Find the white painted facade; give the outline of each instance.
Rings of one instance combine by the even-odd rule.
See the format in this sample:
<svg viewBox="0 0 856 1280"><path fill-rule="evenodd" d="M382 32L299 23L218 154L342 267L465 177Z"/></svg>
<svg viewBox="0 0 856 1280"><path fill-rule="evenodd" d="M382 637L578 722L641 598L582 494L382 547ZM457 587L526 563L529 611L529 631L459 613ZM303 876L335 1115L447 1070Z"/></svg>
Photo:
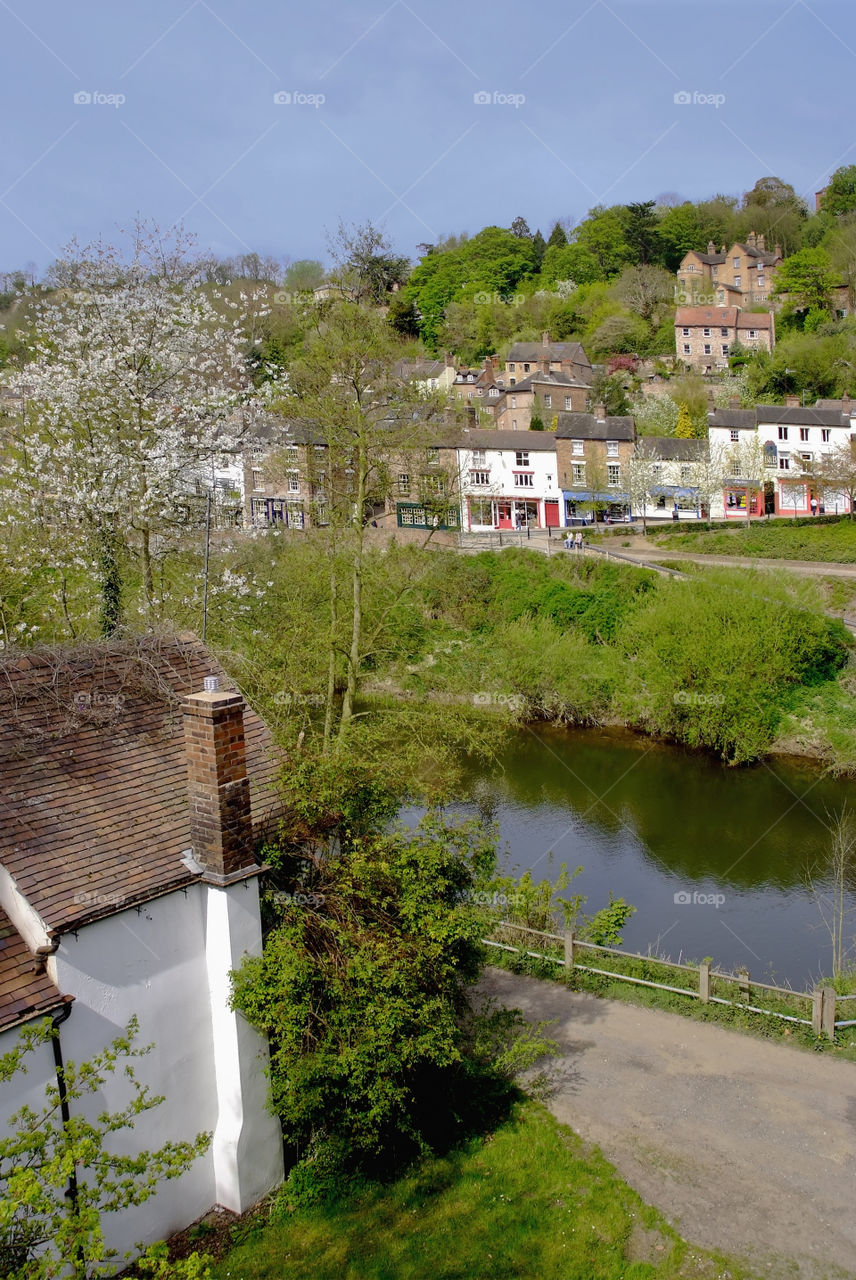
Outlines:
<svg viewBox="0 0 856 1280"><path fill-rule="evenodd" d="M734 427L710 426L708 432L711 456L724 459L724 476L729 474L728 457L745 448L746 439L755 439L765 454L764 481L774 485L776 513L785 516L806 516L811 514L812 489L809 476L804 484L797 483L805 465L816 463L837 447L850 444L852 423L846 420L842 426L791 423L761 422L753 427ZM726 485L711 503L711 518L745 517L745 498L742 506L733 502L734 495ZM824 497L824 511L828 514L843 514L849 512L849 499L845 493L827 493ZM763 513L763 494L755 504L759 509L758 514Z"/></svg>
<svg viewBox="0 0 856 1280"><path fill-rule="evenodd" d="M564 526L564 505L559 483L555 442L548 436L551 447L533 447L531 437L542 433L522 433L519 447L500 448L477 444L457 448L457 460L464 529L477 532L498 529L560 527Z"/></svg>
<svg viewBox="0 0 856 1280"><path fill-rule="evenodd" d="M222 887L198 880L137 907L123 910L63 935L57 952L48 958L48 973L61 993L76 997L60 1033L64 1061L82 1062L122 1033L132 1015L139 1019L138 1045L155 1044L153 1051L135 1062L136 1076L166 1101L139 1118L134 1129L111 1138L126 1151L157 1148L167 1141L192 1140L201 1130L213 1134L211 1148L179 1179L164 1183L152 1200L104 1220L106 1242L121 1253L170 1236L217 1204L241 1213L283 1180L282 1138L278 1122L267 1109L267 1046L241 1015L229 1010L229 971L239 965L244 954L260 954L261 938L257 877L252 875ZM4 1123L25 1098L35 1105L46 1083L55 1081L53 1057L48 1045L19 1085L0 1095L0 1123ZM120 1075L109 1081L103 1095L87 1100L93 1115L105 1108L118 1109L129 1099L128 1090ZM14 1028L0 1036L0 1053L7 1051L18 1037Z"/></svg>

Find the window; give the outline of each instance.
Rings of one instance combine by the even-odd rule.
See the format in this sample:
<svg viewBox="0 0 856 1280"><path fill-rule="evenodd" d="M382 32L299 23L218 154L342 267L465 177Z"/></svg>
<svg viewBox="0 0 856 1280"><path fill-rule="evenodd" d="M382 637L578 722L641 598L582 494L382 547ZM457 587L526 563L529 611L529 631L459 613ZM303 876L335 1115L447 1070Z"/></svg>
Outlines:
<svg viewBox="0 0 856 1280"><path fill-rule="evenodd" d="M518 426L517 419L513 419L512 422L512 430L516 430Z"/></svg>
<svg viewBox="0 0 856 1280"><path fill-rule="evenodd" d="M524 367L523 365L524 372L529 372L530 370L530 364L528 363L524 363Z"/></svg>
<svg viewBox="0 0 856 1280"><path fill-rule="evenodd" d="M572 401L570 396L565 396L564 401L564 406L566 411L571 410L572 405Z"/></svg>
<svg viewBox="0 0 856 1280"><path fill-rule="evenodd" d="M692 475L692 468L688 465L682 465L680 468L680 480L682 484L687 484L691 481Z"/></svg>
<svg viewBox="0 0 856 1280"><path fill-rule="evenodd" d="M788 427L779 425L778 430L778 440L788 440Z"/></svg>
<svg viewBox="0 0 856 1280"><path fill-rule="evenodd" d="M721 345L721 352L722 356L728 356L729 352L729 346L726 342Z"/></svg>
<svg viewBox="0 0 856 1280"><path fill-rule="evenodd" d="M809 429L805 427L800 427L800 441L805 442L809 441Z"/></svg>
<svg viewBox="0 0 856 1280"><path fill-rule="evenodd" d="M703 337L711 337L711 331L709 327L703 327Z"/></svg>
<svg viewBox="0 0 856 1280"><path fill-rule="evenodd" d="M513 472L515 487L534 487L534 476L532 472Z"/></svg>
<svg viewBox="0 0 856 1280"><path fill-rule="evenodd" d="M619 446L617 441L608 440L606 443L606 452L608 457L617 457L619 454Z"/></svg>
<svg viewBox="0 0 856 1280"><path fill-rule="evenodd" d="M544 397L544 408L552 408L552 399L551 395L547 394Z"/></svg>
<svg viewBox="0 0 856 1280"><path fill-rule="evenodd" d="M830 429L825 428L821 430L822 443L828 443L831 437L831 433Z"/></svg>
<svg viewBox="0 0 856 1280"><path fill-rule="evenodd" d="M521 450L517 450L515 456L516 466L521 467L527 467L530 465L529 456L529 451Z"/></svg>
<svg viewBox="0 0 856 1280"><path fill-rule="evenodd" d="M729 335L729 329L726 327L721 327L720 333L722 338L727 338Z"/></svg>
<svg viewBox="0 0 856 1280"><path fill-rule="evenodd" d="M804 462L811 463L813 456L811 452L800 452L799 457Z"/></svg>
<svg viewBox="0 0 856 1280"><path fill-rule="evenodd" d="M511 405L512 409L517 407L517 401L516 396L512 396L511 399Z"/></svg>
<svg viewBox="0 0 856 1280"><path fill-rule="evenodd" d="M734 257L732 261L732 265L734 270L740 270L740 257Z"/></svg>
<svg viewBox="0 0 856 1280"><path fill-rule="evenodd" d="M410 491L410 477L409 473L399 473L398 478L398 493L404 495L408 495Z"/></svg>
<svg viewBox="0 0 856 1280"><path fill-rule="evenodd" d="M510 386L516 385L516 379L512 377L511 379L510 377Z"/></svg>
<svg viewBox="0 0 856 1280"><path fill-rule="evenodd" d="M706 356L711 354L711 345L708 343L703 345L703 352Z"/></svg>
<svg viewBox="0 0 856 1280"><path fill-rule="evenodd" d="M490 475L489 471L483 470L470 471L470 481L473 486L486 486L490 484Z"/></svg>
<svg viewBox="0 0 856 1280"><path fill-rule="evenodd" d="M731 442L739 442L739 430L733 428L730 432L730 438Z"/></svg>
<svg viewBox="0 0 856 1280"><path fill-rule="evenodd" d="M515 363L513 362L509 362L508 368L510 373L515 371Z"/></svg>
<svg viewBox="0 0 856 1280"><path fill-rule="evenodd" d="M742 276L738 275L735 275L734 280L734 285L737 289L742 287Z"/></svg>
<svg viewBox="0 0 856 1280"><path fill-rule="evenodd" d="M585 483L585 463L572 463L572 479L574 483Z"/></svg>
<svg viewBox="0 0 856 1280"><path fill-rule="evenodd" d="M607 469L607 482L609 487L617 487L620 483L620 466L617 464L608 464Z"/></svg>
<svg viewBox="0 0 856 1280"><path fill-rule="evenodd" d="M474 449L472 452L472 465L475 467L484 467L486 464L486 451L481 449Z"/></svg>
<svg viewBox="0 0 856 1280"><path fill-rule="evenodd" d="M757 277L757 284L758 288L763 288L765 285L765 279L763 275L759 273Z"/></svg>
<svg viewBox="0 0 856 1280"><path fill-rule="evenodd" d="M489 397L497 397L499 394L499 390L495 387L491 387L488 393Z"/></svg>
<svg viewBox="0 0 856 1280"><path fill-rule="evenodd" d="M690 336L690 331L689 327L682 327L682 336L686 337Z"/></svg>
<svg viewBox="0 0 856 1280"><path fill-rule="evenodd" d="M683 353L689 355L691 352L691 347L689 343L685 343L683 346Z"/></svg>
<svg viewBox="0 0 856 1280"><path fill-rule="evenodd" d="M687 272L692 273L696 270L694 264L688 264L686 268Z"/></svg>
<svg viewBox="0 0 856 1280"><path fill-rule="evenodd" d="M474 525L493 525L493 520L492 505L489 499L470 499L469 507L470 511L470 522Z"/></svg>
<svg viewBox="0 0 856 1280"><path fill-rule="evenodd" d="M749 329L747 334L748 338L753 340L757 338L757 330L753 329Z"/></svg>
<svg viewBox="0 0 856 1280"><path fill-rule="evenodd" d="M287 489L289 493L298 493L300 489L299 473L294 471L290 471L287 476Z"/></svg>
<svg viewBox="0 0 856 1280"><path fill-rule="evenodd" d="M575 456L584 456L584 444L582 440L572 440L572 454Z"/></svg>
<svg viewBox="0 0 856 1280"><path fill-rule="evenodd" d="M790 459L789 455L780 453L778 459L779 470L790 470Z"/></svg>
<svg viewBox="0 0 856 1280"><path fill-rule="evenodd" d="M252 471L252 487L254 491L260 491L264 488L263 483L262 470L253 468Z"/></svg>
<svg viewBox="0 0 856 1280"><path fill-rule="evenodd" d="M427 451L427 461L429 465L437 465L439 462L439 449L436 447L429 447Z"/></svg>
<svg viewBox="0 0 856 1280"><path fill-rule="evenodd" d="M427 475L420 475L420 490L425 495L441 495L445 494L446 488L445 478L441 476Z"/></svg>

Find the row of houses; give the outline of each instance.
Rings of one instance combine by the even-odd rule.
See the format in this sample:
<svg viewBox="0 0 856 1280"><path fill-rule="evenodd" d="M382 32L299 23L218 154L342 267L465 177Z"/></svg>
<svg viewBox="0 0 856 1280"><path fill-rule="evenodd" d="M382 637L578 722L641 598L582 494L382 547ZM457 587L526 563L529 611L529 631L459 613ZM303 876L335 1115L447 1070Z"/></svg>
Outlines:
<svg viewBox="0 0 856 1280"><path fill-rule="evenodd" d="M607 416L601 404L591 412L559 411L555 431L520 431L470 427L451 433L441 431L430 445L390 450L384 462L387 482L366 514L377 526L419 531L435 528L469 531L564 528L595 520L732 518L752 514L809 514L825 502L833 510L847 510L846 495L821 496L812 475L823 457L842 444L850 445L856 426L856 408L846 401L805 408L793 397L785 406L710 408L707 440L638 436L633 416ZM268 482L261 450L246 470L246 521L253 525L274 525L302 529L327 522L330 470L325 460L326 446L310 428L282 422L278 456L289 458L284 481ZM748 440L755 441L757 461L753 463Z"/></svg>

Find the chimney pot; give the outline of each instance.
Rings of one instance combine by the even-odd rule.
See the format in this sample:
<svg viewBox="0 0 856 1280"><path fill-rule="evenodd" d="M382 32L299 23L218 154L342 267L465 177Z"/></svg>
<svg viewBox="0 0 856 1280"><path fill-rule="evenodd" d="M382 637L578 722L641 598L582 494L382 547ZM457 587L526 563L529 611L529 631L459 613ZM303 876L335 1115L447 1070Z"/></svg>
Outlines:
<svg viewBox="0 0 856 1280"><path fill-rule="evenodd" d="M205 692L215 692L219 690L219 676L214 675L204 677L203 686Z"/></svg>

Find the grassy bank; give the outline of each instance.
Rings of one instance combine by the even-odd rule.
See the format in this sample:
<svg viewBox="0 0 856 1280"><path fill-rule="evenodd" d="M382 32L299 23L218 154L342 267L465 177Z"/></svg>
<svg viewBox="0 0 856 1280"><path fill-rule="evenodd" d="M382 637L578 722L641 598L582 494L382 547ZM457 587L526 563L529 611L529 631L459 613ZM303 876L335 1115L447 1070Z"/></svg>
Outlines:
<svg viewBox="0 0 856 1280"><path fill-rule="evenodd" d="M823 562L856 563L856 522L846 519L834 523L800 524L754 522L747 528L745 524L736 524L709 531L700 529L694 532L657 530L649 532L649 538L665 549L691 551L698 554L741 556Z"/></svg>
<svg viewBox="0 0 856 1280"><path fill-rule="evenodd" d="M661 1280L749 1280L750 1272L737 1261L690 1247L618 1177L607 1161L536 1103L520 1104L510 1120L487 1138L476 1140L444 1157L428 1159L393 1184L369 1186L340 1202L311 1208L290 1208L286 1188L271 1219L261 1215L242 1226L244 1239L215 1265L213 1280L343 1280L449 1280L474 1277L485 1280Z"/></svg>

